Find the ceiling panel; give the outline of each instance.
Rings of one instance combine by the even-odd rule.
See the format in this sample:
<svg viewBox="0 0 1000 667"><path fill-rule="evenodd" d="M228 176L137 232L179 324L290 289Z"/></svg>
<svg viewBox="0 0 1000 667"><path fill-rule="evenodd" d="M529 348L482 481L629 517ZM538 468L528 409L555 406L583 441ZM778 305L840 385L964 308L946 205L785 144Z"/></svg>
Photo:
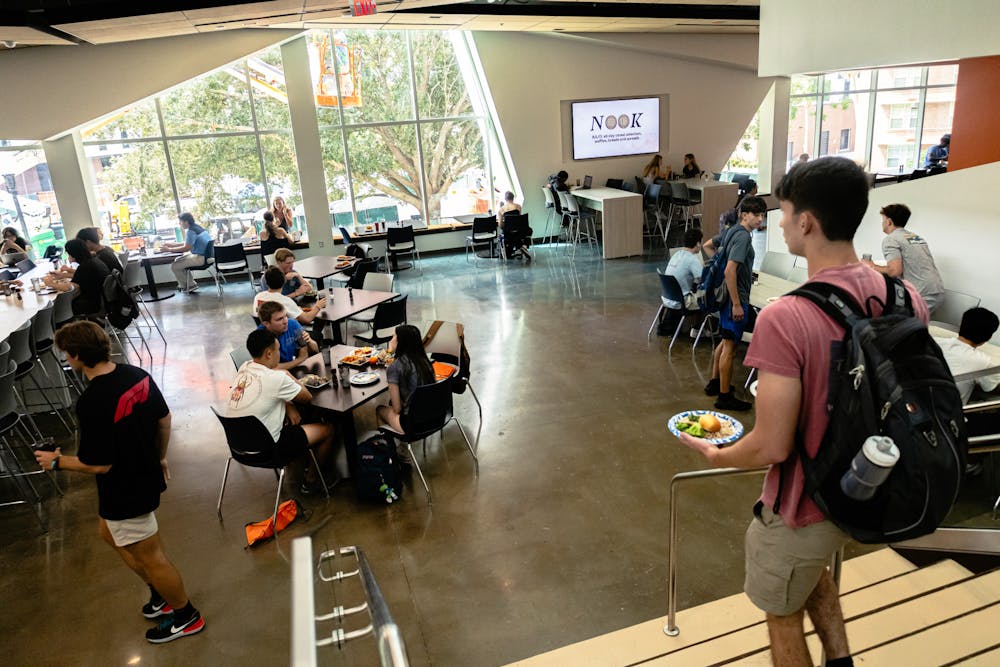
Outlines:
<svg viewBox="0 0 1000 667"><path fill-rule="evenodd" d="M0 26L0 41L8 42L12 42L19 46L62 45L72 45L71 41L29 27L17 26Z"/></svg>

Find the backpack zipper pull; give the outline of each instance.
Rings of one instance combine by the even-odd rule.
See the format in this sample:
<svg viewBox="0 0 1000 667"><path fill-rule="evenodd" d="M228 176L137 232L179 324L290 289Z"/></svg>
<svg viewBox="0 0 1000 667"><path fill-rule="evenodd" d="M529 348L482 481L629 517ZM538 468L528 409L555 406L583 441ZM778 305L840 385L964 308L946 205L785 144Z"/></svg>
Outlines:
<svg viewBox="0 0 1000 667"><path fill-rule="evenodd" d="M884 421L892 406L891 402L887 402L883 405L881 413L880 421Z"/></svg>
<svg viewBox="0 0 1000 667"><path fill-rule="evenodd" d="M861 384L865 370L864 364L860 364L849 371L849 374L853 376L854 378L853 386L855 390L858 390Z"/></svg>

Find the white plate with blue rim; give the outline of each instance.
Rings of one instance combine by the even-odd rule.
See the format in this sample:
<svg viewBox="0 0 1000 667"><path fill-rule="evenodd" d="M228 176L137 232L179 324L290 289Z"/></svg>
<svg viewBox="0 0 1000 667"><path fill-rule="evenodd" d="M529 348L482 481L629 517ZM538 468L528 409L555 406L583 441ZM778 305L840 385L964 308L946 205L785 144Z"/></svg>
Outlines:
<svg viewBox="0 0 1000 667"><path fill-rule="evenodd" d="M691 410L679 413L670 418L667 425L671 433L679 438L682 432L678 427L678 423L692 418L697 419L704 415L713 415L718 418L723 428L718 433L706 433L704 438L717 445L725 445L736 441L742 436L744 428L742 424L734 418L721 412L710 410Z"/></svg>

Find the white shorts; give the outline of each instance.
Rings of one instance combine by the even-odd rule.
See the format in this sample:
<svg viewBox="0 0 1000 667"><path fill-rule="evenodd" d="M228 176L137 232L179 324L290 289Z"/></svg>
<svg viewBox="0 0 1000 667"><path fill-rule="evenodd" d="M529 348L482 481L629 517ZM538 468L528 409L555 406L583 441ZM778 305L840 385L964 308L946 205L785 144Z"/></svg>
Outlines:
<svg viewBox="0 0 1000 667"><path fill-rule="evenodd" d="M119 521L105 520L116 547L124 547L139 542L155 535L159 531L155 513L151 512L134 518Z"/></svg>

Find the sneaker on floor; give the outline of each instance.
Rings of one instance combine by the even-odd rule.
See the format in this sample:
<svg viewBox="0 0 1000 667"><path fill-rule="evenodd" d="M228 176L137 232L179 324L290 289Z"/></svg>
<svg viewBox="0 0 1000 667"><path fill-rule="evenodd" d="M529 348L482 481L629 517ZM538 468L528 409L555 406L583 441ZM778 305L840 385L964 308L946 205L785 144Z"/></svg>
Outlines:
<svg viewBox="0 0 1000 667"><path fill-rule="evenodd" d="M324 488L323 480L317 479L311 482L303 481L299 489L300 493L304 496L310 496L327 493L330 487Z"/></svg>
<svg viewBox="0 0 1000 667"><path fill-rule="evenodd" d="M147 641L156 644L169 642L177 639L195 634L203 630L205 626L205 622L201 617L199 612L195 611L193 615L184 623L175 623L175 619L173 614L162 621L155 627L146 631L146 637Z"/></svg>
<svg viewBox="0 0 1000 667"><path fill-rule="evenodd" d="M749 410L753 407L752 403L738 399L731 393L720 394L714 405L716 409L722 410L739 411L744 411Z"/></svg>
<svg viewBox="0 0 1000 667"><path fill-rule="evenodd" d="M173 613L173 610L167 602L162 599L158 602L154 602L152 599L142 606L142 615L146 618L150 620Z"/></svg>
<svg viewBox="0 0 1000 667"><path fill-rule="evenodd" d="M185 292L189 294L193 293L197 291L199 286L195 284L186 289Z"/></svg>
<svg viewBox="0 0 1000 667"><path fill-rule="evenodd" d="M705 395L710 396L715 396L719 395L720 391L720 378L713 378L705 385L704 390Z"/></svg>

